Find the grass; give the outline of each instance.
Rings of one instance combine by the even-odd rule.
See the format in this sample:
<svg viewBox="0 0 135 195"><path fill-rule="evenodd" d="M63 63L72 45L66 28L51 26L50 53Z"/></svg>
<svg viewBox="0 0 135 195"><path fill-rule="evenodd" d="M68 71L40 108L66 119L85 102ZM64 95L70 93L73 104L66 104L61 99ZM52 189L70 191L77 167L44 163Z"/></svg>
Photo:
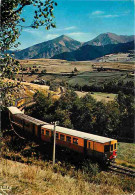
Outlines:
<svg viewBox="0 0 135 195"><path fill-rule="evenodd" d="M117 94L108 93L96 92L91 92L91 96L97 100L98 101L105 101L106 102L115 100L115 99L117 96ZM76 91L76 92L79 97L83 97L89 92L84 92Z"/></svg>
<svg viewBox="0 0 135 195"><path fill-rule="evenodd" d="M76 66L77 68L80 72L89 71L93 70L92 65L96 66L101 66L111 68L115 68L120 69L118 70L125 69L130 70L134 68L133 66L133 62L105 62L87 61L70 61L54 59L45 59L41 58L43 59L34 59L24 60L20 60L21 65L24 67L33 67L33 65L37 67L38 68L42 69L42 68L47 70L47 72L58 72L56 73L63 72L69 72L73 70Z"/></svg>
<svg viewBox="0 0 135 195"><path fill-rule="evenodd" d="M41 194L56 195L54 194L63 195L100 195L104 194L105 195L119 195L124 194L131 193L135 190L134 187L135 181L125 177L121 178L120 176L113 175L109 173L102 172L94 174L89 173L89 174L84 173L80 170L75 170L71 168L67 169L66 167L62 168L60 164L56 164L55 167L57 166L57 171L53 168L51 164L47 162L40 162L39 160L37 165L28 165L3 159L1 159L0 170L0 185L9 185L12 189L10 193L20 195L24 194L27 195L31 194L36 195L36 194L41 195ZM66 174L62 175L60 170L63 169L66 171Z"/></svg>
<svg viewBox="0 0 135 195"><path fill-rule="evenodd" d="M135 169L135 144L133 143L118 143L118 152L117 156L118 154L116 161L118 164L125 166L130 167Z"/></svg>
<svg viewBox="0 0 135 195"><path fill-rule="evenodd" d="M36 66L39 70L40 71L44 69L46 69L48 73L54 73L67 72L71 72L73 71L75 67L81 72L86 71L90 71L92 70L92 66L93 62L69 62L65 60L46 59L31 59L29 60L20 60L21 65L24 67L31 67Z"/></svg>
<svg viewBox="0 0 135 195"><path fill-rule="evenodd" d="M88 86L92 85L96 85L100 86L100 85L102 86L105 82L109 82L113 80L111 79L114 79L118 81L119 80L124 80L124 82L126 78L126 81L133 81L133 78L128 78L125 73L118 71L120 72L88 72L88 71L77 75L77 76L72 77L68 82L71 86L75 86L77 84L81 86L88 85Z"/></svg>
<svg viewBox="0 0 135 195"><path fill-rule="evenodd" d="M125 176L120 175L116 175L110 172L106 172L101 169L98 164L90 162L89 160L84 162L80 168L72 164L62 161L63 162L58 161L53 168L52 163L53 162L46 159L42 160L42 156L41 153L38 157L30 156L33 155L33 151L29 157L23 155L23 151L30 149L30 145L34 147L33 143L29 143L22 141L20 149L14 146L14 151L9 137L3 142L2 150L0 151L8 156L12 156L13 161L2 158L0 160L0 185L2 186L6 185L12 188L10 194L20 195L24 194L25 195L40 195L44 194L53 195L111 195L117 195L132 194L135 190L135 179ZM130 150L131 154L126 157L126 159L130 158L130 162L134 163L132 155L134 151L133 145L121 143L119 145L119 151L118 156L121 160L126 153L126 147L129 148L133 147L131 151ZM23 160L23 163L17 162L18 156L20 160ZM19 146L19 140L15 143ZM25 143L27 145L22 145Z"/></svg>

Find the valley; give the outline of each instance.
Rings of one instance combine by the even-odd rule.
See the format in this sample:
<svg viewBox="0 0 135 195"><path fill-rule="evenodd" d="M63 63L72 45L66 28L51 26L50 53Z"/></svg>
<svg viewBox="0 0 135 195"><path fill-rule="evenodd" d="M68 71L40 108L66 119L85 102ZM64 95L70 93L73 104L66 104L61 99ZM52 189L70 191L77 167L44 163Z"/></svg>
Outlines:
<svg viewBox="0 0 135 195"><path fill-rule="evenodd" d="M118 90L112 89L105 89L105 84L111 85L109 83L114 82L112 85L119 84L119 88L128 82L134 82L134 73L133 75L134 67L134 62L107 62L85 61L71 61L51 59L45 59L34 59L20 60L21 67L20 73L16 76L17 80L23 79L23 84L29 86L33 87L40 90L51 90L55 92L58 97L60 92L61 92L59 87L68 88L73 88L77 93L80 97L82 97L89 92L91 92L91 95L98 101L104 101L106 102L114 100L117 96Z"/></svg>

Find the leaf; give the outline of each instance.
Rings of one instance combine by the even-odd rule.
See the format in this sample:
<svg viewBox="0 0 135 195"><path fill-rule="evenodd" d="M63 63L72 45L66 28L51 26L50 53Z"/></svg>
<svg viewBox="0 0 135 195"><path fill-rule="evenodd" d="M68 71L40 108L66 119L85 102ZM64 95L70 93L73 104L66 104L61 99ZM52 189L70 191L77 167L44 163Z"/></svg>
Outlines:
<svg viewBox="0 0 135 195"><path fill-rule="evenodd" d="M22 18L22 22L25 22L25 20L26 19Z"/></svg>

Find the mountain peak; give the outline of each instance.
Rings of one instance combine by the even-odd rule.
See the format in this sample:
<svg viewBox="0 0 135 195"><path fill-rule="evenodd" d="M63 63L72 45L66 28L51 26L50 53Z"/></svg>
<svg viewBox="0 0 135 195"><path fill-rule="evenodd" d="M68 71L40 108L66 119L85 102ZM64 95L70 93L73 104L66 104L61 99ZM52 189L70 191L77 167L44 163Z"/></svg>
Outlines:
<svg viewBox="0 0 135 195"><path fill-rule="evenodd" d="M64 40L69 41L73 40L73 39L65 35L62 35L58 37L55 39L60 40Z"/></svg>
<svg viewBox="0 0 135 195"><path fill-rule="evenodd" d="M63 34L64 35L62 35L59 37L64 38L69 37L67 36Z"/></svg>
<svg viewBox="0 0 135 195"><path fill-rule="evenodd" d="M118 35L114 33L108 32L107 33L103 33L99 35L95 38L92 40L85 43L85 45L89 45L102 46L110 44L126 43L132 41L134 38L134 36L130 36Z"/></svg>
<svg viewBox="0 0 135 195"><path fill-rule="evenodd" d="M50 58L55 55L65 52L70 52L77 49L81 46L82 46L82 43L71 38L65 35L61 35L61 36L55 38L51 40L37 44L33 46L20 51L21 52L17 52L16 56L18 59L22 59L39 58Z"/></svg>

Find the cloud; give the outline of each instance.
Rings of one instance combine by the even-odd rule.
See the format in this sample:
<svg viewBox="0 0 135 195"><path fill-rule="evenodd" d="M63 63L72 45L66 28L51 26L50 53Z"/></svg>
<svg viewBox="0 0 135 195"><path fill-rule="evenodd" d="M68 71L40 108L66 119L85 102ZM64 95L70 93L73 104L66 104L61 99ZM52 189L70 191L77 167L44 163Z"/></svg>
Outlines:
<svg viewBox="0 0 135 195"><path fill-rule="evenodd" d="M57 34L49 33L45 33L44 31L42 31L34 29L23 29L23 32L26 32L32 34L30 35L34 35L39 38L43 37L45 41L46 40L49 40L57 37L61 35Z"/></svg>
<svg viewBox="0 0 135 195"><path fill-rule="evenodd" d="M59 28L55 28L55 31L68 31L73 30L77 28L76 26L68 26L70 27ZM50 31L54 31L54 29L50 29Z"/></svg>
<svg viewBox="0 0 135 195"><path fill-rule="evenodd" d="M94 11L96 12L92 12L89 16L91 18L114 18L119 17L125 15L123 14L119 14L121 15L115 14L105 14L105 12L101 11Z"/></svg>
<svg viewBox="0 0 135 195"><path fill-rule="evenodd" d="M128 9L126 12L117 14L108 14L102 11L98 10L96 11L95 11L89 14L89 17L92 18L114 18L128 15L130 12Z"/></svg>
<svg viewBox="0 0 135 195"><path fill-rule="evenodd" d="M77 28L74 26L69 26L71 27L67 27L62 30L72 30Z"/></svg>
<svg viewBox="0 0 135 195"><path fill-rule="evenodd" d="M120 15L103 15L99 17L106 18L111 18L120 17Z"/></svg>
<svg viewBox="0 0 135 195"><path fill-rule="evenodd" d="M102 11L95 11L90 14L92 15L101 15L105 13Z"/></svg>
<svg viewBox="0 0 135 195"><path fill-rule="evenodd" d="M50 40L60 36L59 34L48 34L45 36L46 40Z"/></svg>
<svg viewBox="0 0 135 195"><path fill-rule="evenodd" d="M73 32L71 33L67 33L68 36L79 36L87 34L88 33L80 32Z"/></svg>
<svg viewBox="0 0 135 195"><path fill-rule="evenodd" d="M24 32L36 35L37 37L39 35L40 37L41 32L39 30L27 28L22 30L24 31L22 32Z"/></svg>
<svg viewBox="0 0 135 195"><path fill-rule="evenodd" d="M66 35L76 40L83 42L85 42L85 41L93 39L95 35L91 34L93 33L81 32L73 32L69 33L66 33Z"/></svg>

